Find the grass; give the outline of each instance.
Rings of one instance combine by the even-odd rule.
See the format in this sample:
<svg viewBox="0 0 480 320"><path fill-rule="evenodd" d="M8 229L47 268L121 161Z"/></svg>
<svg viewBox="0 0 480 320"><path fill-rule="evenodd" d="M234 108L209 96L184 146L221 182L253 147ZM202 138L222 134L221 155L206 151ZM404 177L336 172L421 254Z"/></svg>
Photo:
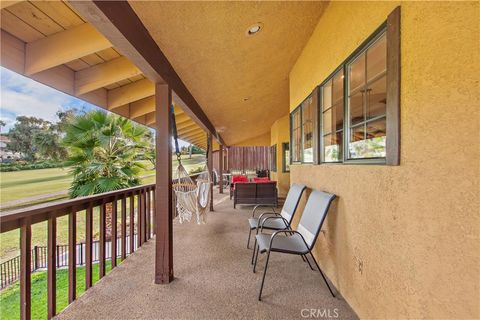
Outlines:
<svg viewBox="0 0 480 320"><path fill-rule="evenodd" d="M52 169L42 169L8 172L0 172L0 205L6 201L10 201L20 199L31 196L52 193L68 189L72 179L68 169L54 168ZM4 261L18 255L19 249L19 230L15 230L0 234L0 261ZM47 238L47 225L45 221L32 226L32 246L39 245L46 246ZM68 244L68 217L65 216L57 219L57 244ZM191 159L182 159L182 162L187 171L199 167L203 167L205 159L204 155L193 155ZM77 213L77 241L83 241L85 234L85 211ZM141 176L149 175L142 180L143 184L155 183L154 169L142 171ZM94 234L99 228L98 207L94 209ZM174 173L178 164L175 158L172 165ZM42 202L46 202L51 201L51 199L43 199ZM148 168L152 167L150 163L145 163ZM62 200L58 196L54 200Z"/></svg>
<svg viewBox="0 0 480 320"><path fill-rule="evenodd" d="M40 271L32 274L32 285L31 296L32 304L31 308L32 314L32 319L47 319L47 271ZM0 319L4 320L11 319L20 319L20 288L19 281L8 288L4 289L0 294ZM58 313L68 306L68 269L59 269L56 274L56 308ZM78 298L85 290L85 267L77 267L77 283L76 292ZM99 268L98 264L94 264L92 269L92 279L93 283L97 282L99 278ZM106 266L107 271L111 269L111 263L107 260Z"/></svg>

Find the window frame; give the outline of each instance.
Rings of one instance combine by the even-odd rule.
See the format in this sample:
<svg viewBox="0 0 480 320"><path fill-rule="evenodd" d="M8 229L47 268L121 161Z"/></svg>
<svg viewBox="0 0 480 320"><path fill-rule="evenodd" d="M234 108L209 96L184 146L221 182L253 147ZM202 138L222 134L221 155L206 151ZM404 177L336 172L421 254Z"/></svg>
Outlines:
<svg viewBox="0 0 480 320"><path fill-rule="evenodd" d="M277 144L275 144L270 146L270 171L273 172L277 172Z"/></svg>
<svg viewBox="0 0 480 320"><path fill-rule="evenodd" d="M319 152L320 164L332 165L345 164L362 164L385 165L395 166L400 164L400 98L401 70L400 66L401 52L400 18L401 14L399 5L388 16L386 21L379 26L372 34L319 85L318 100L320 105L318 109L319 115L319 134L318 136L319 144L318 148ZM348 67L356 58L362 54L378 40L384 33L386 36L386 44L387 48L386 57L386 108L384 116L379 117L379 119L385 117L386 121L386 156L381 158L368 158L348 159L350 138L350 117L348 105ZM322 88L330 80L343 68L343 100L343 150L342 159L337 162L324 162L323 122Z"/></svg>
<svg viewBox="0 0 480 320"><path fill-rule="evenodd" d="M319 119L319 154L320 164L340 164L344 163L344 159L345 129L345 105L346 107L345 98L345 84L346 80L345 71L345 64L343 63L333 71L318 87L319 88L318 93L319 109L318 107ZM324 142L323 138L324 134L323 121L323 101L322 97L323 91L323 87L331 80L333 80L334 76L342 70L343 76L343 102L342 106L343 118L342 153L342 157L338 161L332 162L324 162Z"/></svg>
<svg viewBox="0 0 480 320"><path fill-rule="evenodd" d="M400 137L401 129L400 125L401 75L401 36L400 32L401 22L401 10L399 5L388 15L386 20L350 55L319 85L290 114L290 164L304 164L303 157L304 151L303 116L302 107L304 102L316 92L317 98L315 124L313 128L314 135L313 140L313 161L307 164L324 164L328 165L349 164L366 164L395 166L400 164ZM366 158L348 159L350 138L350 117L348 107L348 65L375 43L384 33L386 37L386 106L385 115L377 118L379 119L385 117L386 133L385 157L377 158ZM343 68L343 146L342 159L337 162L324 162L323 124L322 87ZM294 150L295 144L293 140L293 119L296 112L300 112L300 132L301 136L300 143L300 159L293 161Z"/></svg>
<svg viewBox="0 0 480 320"><path fill-rule="evenodd" d="M287 170L287 161L289 165L290 163L290 154L289 152L288 162L285 154L288 149L290 153L290 143L288 142L283 142L282 145L282 173L286 173L290 172L290 169Z"/></svg>
<svg viewBox="0 0 480 320"><path fill-rule="evenodd" d="M387 150L385 147L386 157L364 158L349 158L350 131L351 127L350 120L349 95L349 83L348 68L355 62L358 57L367 52L367 50L373 46L383 35L387 36L387 42L388 44L387 23L385 22L373 33L367 38L343 64L344 72L344 116L343 163L350 164L386 164ZM386 114L373 119L361 121L362 125L385 117L386 126L388 125L387 112L384 113ZM387 63L387 74L388 72L388 61L389 59L388 52L386 57ZM372 83L380 79L381 77L377 78ZM386 140L388 140L388 136L386 131ZM388 89L388 81L386 85ZM365 84L366 87L368 81ZM357 125L352 126L356 127Z"/></svg>
<svg viewBox="0 0 480 320"><path fill-rule="evenodd" d="M318 164L319 136L319 93L319 88L317 85L308 96L300 103L299 107L301 111L301 163L304 164ZM303 116L304 105L310 97L314 99L313 108L312 115L313 113L312 124L312 161L306 162L304 159L304 137L305 139L304 130L304 114Z"/></svg>
<svg viewBox="0 0 480 320"><path fill-rule="evenodd" d="M300 133L303 137L302 126L302 119L301 104L295 108L290 114L290 165L295 164L301 164L303 159L303 152L300 152L300 157L301 158L296 161L294 161L294 153L295 151L293 147L297 147L294 142L294 138L293 136L294 130L293 125L294 127L294 117L298 112L300 119L300 128L299 126ZM304 150L302 148L302 142L303 138L301 139L300 140L300 150Z"/></svg>

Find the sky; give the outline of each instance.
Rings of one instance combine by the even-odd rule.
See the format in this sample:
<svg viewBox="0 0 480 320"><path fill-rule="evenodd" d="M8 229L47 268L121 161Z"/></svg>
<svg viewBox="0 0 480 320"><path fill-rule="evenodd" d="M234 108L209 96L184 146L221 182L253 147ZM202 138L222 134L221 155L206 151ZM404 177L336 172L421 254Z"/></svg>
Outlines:
<svg viewBox="0 0 480 320"><path fill-rule="evenodd" d="M73 108L88 111L92 110L103 109L94 105L54 89L4 68L0 66L0 81L1 85L0 98L0 119L6 123L6 127L2 127L2 133L5 133L14 126L15 120L17 116L32 116L44 119L53 122L57 122L56 113L61 110L67 110ZM180 140L180 147L189 144Z"/></svg>

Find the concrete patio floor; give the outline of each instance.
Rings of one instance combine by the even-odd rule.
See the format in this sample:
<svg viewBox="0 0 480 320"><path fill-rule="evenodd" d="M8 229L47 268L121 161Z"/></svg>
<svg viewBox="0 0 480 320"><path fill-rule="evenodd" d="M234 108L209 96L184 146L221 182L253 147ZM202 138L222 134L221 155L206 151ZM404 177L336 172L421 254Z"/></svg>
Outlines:
<svg viewBox="0 0 480 320"><path fill-rule="evenodd" d="M215 212L209 214L205 225L175 223L174 232L174 266L175 280L167 285L154 285L154 240L151 240L106 276L59 315L56 319L289 319L316 318L328 318L327 313L321 316L320 312L329 312L330 317L342 319L357 319L356 315L341 297L333 298L328 291L318 271L312 271L300 257L276 254L271 254L262 303L257 300L264 264L264 257L259 258L259 266L256 274L252 273L250 262L252 250L246 249L246 243L248 232L247 218L251 215L251 208L246 207L234 209L227 193L221 195L215 192ZM310 308L315 312L316 316L310 316Z"/></svg>

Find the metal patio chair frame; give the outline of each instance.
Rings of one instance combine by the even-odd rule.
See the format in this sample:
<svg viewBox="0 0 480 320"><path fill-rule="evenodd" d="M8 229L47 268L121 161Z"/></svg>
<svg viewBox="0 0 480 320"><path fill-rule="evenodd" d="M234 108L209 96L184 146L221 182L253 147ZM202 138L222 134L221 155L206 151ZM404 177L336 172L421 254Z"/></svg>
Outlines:
<svg viewBox="0 0 480 320"><path fill-rule="evenodd" d="M309 265L313 269L306 255L310 254L325 283L333 297L336 297L325 276L312 253L312 251L327 215L332 202L336 197L335 195L317 190L314 190L310 195L302 215L302 217L296 230L279 230L270 235L262 233L256 235L257 248L254 261L253 271L255 274L258 257L258 253L267 253L267 255L258 299L260 302L263 289L269 261L270 253L275 252L299 255L307 259ZM318 215L317 203L319 200L323 207L320 220L317 222L314 217ZM308 225L313 216L316 225ZM264 240L271 236L267 246ZM315 233L312 233L311 227L316 228ZM304 240L306 235L309 241ZM276 244L273 242L278 239Z"/></svg>
<svg viewBox="0 0 480 320"><path fill-rule="evenodd" d="M301 198L303 194L306 189L306 185L293 184L290 188L285 201L282 209L280 213L275 212L275 207L268 206L264 205L258 205L253 208L252 213L252 218L249 218L250 229L247 244L247 249L249 248L252 230L256 230L257 235L260 227L264 229L271 230L282 230L290 228L290 224L296 212ZM290 200L291 201L295 201L292 209L290 210L293 212L286 212L286 207L289 206L289 194L297 188L301 189L296 199ZM284 222L284 226L280 226L275 227L271 226L265 226L265 222L273 219L280 219ZM255 214L256 210L261 207L270 207L273 211L268 211L261 213L258 219L255 218ZM251 263L253 264L254 255L255 253L256 243L255 241L254 247L254 251L252 255L252 259ZM284 212L289 215L289 219L286 219L283 213Z"/></svg>

